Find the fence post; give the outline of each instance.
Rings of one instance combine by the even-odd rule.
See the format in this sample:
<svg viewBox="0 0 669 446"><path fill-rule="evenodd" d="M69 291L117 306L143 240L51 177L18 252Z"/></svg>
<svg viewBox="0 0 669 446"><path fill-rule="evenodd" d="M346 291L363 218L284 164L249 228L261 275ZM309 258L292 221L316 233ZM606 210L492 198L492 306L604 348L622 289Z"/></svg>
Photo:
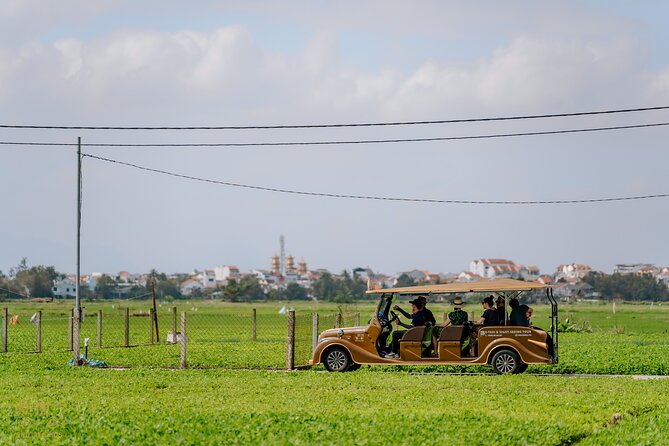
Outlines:
<svg viewBox="0 0 669 446"><path fill-rule="evenodd" d="M152 308L150 308L149 311L149 323L150 327L149 332L149 344L153 344L154 342L154 313Z"/></svg>
<svg viewBox="0 0 669 446"><path fill-rule="evenodd" d="M172 307L171 312L172 310L172 332L173 336L172 341L173 344L177 343L178 339L177 338L177 309L176 307Z"/></svg>
<svg viewBox="0 0 669 446"><path fill-rule="evenodd" d="M3 308L2 315L2 352L5 353L8 351L8 341L7 337L8 333L7 327L8 323L8 310L7 308Z"/></svg>
<svg viewBox="0 0 669 446"><path fill-rule="evenodd" d="M255 341L257 340L257 313L256 308L252 308L252 340Z"/></svg>
<svg viewBox="0 0 669 446"><path fill-rule="evenodd" d="M335 327L333 328L340 328L341 323L342 315L341 313L337 313L335 319Z"/></svg>
<svg viewBox="0 0 669 446"><path fill-rule="evenodd" d="M187 324L186 313L184 310L181 314L181 338L180 342L181 346L180 355L180 365L181 369L185 369L187 366L187 358L186 360L187 348L186 344L187 342Z"/></svg>
<svg viewBox="0 0 669 446"><path fill-rule="evenodd" d="M102 310L98 310L97 321L97 346L98 348L102 348Z"/></svg>
<svg viewBox="0 0 669 446"><path fill-rule="evenodd" d="M355 315L354 325L357 327L360 326L360 313L358 312L356 312Z"/></svg>
<svg viewBox="0 0 669 446"><path fill-rule="evenodd" d="M42 326L41 322L42 316L42 312L40 309L37 313L37 323L36 344L36 351L37 353L41 353L42 347Z"/></svg>
<svg viewBox="0 0 669 446"><path fill-rule="evenodd" d="M294 370L294 357L295 335L295 310L289 310L288 315L288 324L287 347L287 351L286 364L287 370Z"/></svg>
<svg viewBox="0 0 669 446"><path fill-rule="evenodd" d="M73 351L73 340L74 336L73 336L74 314L74 309L71 309L70 312L68 327L69 332L68 333L68 341L69 351Z"/></svg>
<svg viewBox="0 0 669 446"><path fill-rule="evenodd" d="M319 330L318 329L319 320L317 312L314 312L312 318L312 353L316 350L318 343Z"/></svg>
<svg viewBox="0 0 669 446"><path fill-rule="evenodd" d="M443 322L447 322L448 318L448 314L449 313L445 312L443 314Z"/></svg>
<svg viewBox="0 0 669 446"><path fill-rule="evenodd" d="M474 311L471 311L470 314L470 320L473 321L477 321L476 316Z"/></svg>
<svg viewBox="0 0 669 446"><path fill-rule="evenodd" d="M125 347L129 347L129 309L128 306L125 310L124 325L124 345Z"/></svg>

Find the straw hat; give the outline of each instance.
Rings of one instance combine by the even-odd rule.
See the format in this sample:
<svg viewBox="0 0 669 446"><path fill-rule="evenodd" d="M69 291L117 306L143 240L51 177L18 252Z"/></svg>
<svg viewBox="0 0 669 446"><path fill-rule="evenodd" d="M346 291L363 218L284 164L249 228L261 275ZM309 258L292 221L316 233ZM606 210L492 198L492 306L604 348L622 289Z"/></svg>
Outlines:
<svg viewBox="0 0 669 446"><path fill-rule="evenodd" d="M462 300L461 296L457 296L454 300L451 301L452 305L457 309L462 307L464 305L464 301Z"/></svg>

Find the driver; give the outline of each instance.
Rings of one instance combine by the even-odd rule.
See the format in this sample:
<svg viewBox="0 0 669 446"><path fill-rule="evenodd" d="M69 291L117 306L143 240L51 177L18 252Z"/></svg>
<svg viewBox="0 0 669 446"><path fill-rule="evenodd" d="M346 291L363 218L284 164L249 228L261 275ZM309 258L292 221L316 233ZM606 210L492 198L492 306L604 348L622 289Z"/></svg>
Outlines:
<svg viewBox="0 0 669 446"><path fill-rule="evenodd" d="M402 323L397 316L394 320L398 325L408 329L414 327L426 325L426 322L432 322L427 319L424 309L425 309L423 301L419 298L416 298L408 303L412 304L411 324ZM392 351L385 356L387 358L398 358L399 356L400 341L407 330L397 330L392 333ZM408 314L403 311L397 306L393 307L402 312L403 315L408 316Z"/></svg>
<svg viewBox="0 0 669 446"><path fill-rule="evenodd" d="M436 320L432 312L426 307L427 303L427 299L425 295L420 295L415 298L415 300L419 300L422 304L422 311L424 315L425 321L427 322L429 321L434 327L436 324ZM405 317L409 319L413 319L413 315L405 311L400 307L394 304L393 309L401 313ZM412 303L412 301L408 303Z"/></svg>

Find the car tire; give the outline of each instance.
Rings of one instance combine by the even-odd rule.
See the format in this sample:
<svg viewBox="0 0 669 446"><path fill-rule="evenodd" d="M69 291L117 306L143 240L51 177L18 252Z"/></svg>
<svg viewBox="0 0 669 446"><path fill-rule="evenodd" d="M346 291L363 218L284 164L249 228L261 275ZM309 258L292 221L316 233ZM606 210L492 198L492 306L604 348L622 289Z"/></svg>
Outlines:
<svg viewBox="0 0 669 446"><path fill-rule="evenodd" d="M322 362L326 370L330 372L345 372L349 370L353 363L347 350L341 347L336 347L328 350L324 355Z"/></svg>
<svg viewBox="0 0 669 446"><path fill-rule="evenodd" d="M508 349L503 349L496 352L492 357L491 364L493 371L498 374L516 374L520 368L521 364L518 354L514 350Z"/></svg>

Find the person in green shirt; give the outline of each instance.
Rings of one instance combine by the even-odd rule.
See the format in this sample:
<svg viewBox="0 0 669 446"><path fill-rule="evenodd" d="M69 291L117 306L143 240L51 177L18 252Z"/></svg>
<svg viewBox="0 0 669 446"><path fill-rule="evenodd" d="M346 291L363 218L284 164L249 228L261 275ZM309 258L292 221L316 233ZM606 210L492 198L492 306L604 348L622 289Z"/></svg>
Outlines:
<svg viewBox="0 0 669 446"><path fill-rule="evenodd" d="M468 316L466 312L461 309L464 304L464 302L460 296L456 296L451 302L454 308L447 316L447 320L443 323L435 325L433 329L433 335L434 347L435 351L437 350L436 346L442 330L446 327L450 325L464 325L468 320Z"/></svg>

